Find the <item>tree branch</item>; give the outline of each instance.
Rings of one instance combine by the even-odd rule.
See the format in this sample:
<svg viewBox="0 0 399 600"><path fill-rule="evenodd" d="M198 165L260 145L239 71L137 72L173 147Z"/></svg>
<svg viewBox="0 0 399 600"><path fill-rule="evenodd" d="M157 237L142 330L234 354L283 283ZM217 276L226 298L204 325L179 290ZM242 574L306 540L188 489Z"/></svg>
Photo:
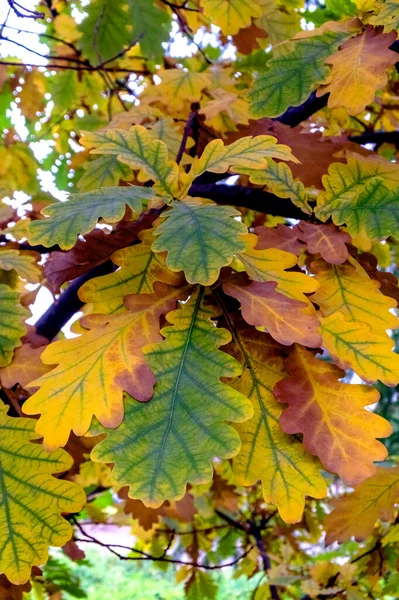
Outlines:
<svg viewBox="0 0 399 600"><path fill-rule="evenodd" d="M82 307L83 303L78 296L78 290L85 282L95 277L111 273L115 267L111 260L109 260L93 268L83 275L74 280L69 286L38 320L36 324L36 333L51 340L58 334L61 329L78 310Z"/></svg>
<svg viewBox="0 0 399 600"><path fill-rule="evenodd" d="M349 141L359 144L374 143L378 145L378 146L384 143L390 143L399 146L399 131L393 131L389 132L383 131L371 131L358 135L348 136Z"/></svg>
<svg viewBox="0 0 399 600"><path fill-rule="evenodd" d="M237 185L215 184L193 184L189 192L190 196L197 196L211 199L220 204L226 204L243 207L260 212L272 215L303 220L309 218L300 208L295 206L287 199L280 198L270 192L266 192L259 188L253 188Z"/></svg>

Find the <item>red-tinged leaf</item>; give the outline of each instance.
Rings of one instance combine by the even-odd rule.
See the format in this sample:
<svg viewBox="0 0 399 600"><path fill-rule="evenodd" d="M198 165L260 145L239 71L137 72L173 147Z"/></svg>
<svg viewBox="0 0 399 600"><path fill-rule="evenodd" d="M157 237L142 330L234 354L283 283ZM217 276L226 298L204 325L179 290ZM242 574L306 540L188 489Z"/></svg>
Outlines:
<svg viewBox="0 0 399 600"><path fill-rule="evenodd" d="M252 282L248 285L242 285L242 282L246 283L245 279L238 278L232 282L223 285L224 292L240 301L243 318L251 325L267 328L271 336L283 345L289 345L296 342L311 347L316 348L321 345L321 338L317 330L319 323L315 315L305 303L285 296L275 290L277 284L273 282Z"/></svg>
<svg viewBox="0 0 399 600"><path fill-rule="evenodd" d="M366 252L358 255L356 258L363 268L371 278L379 282L381 293L396 300L399 304L399 292L398 281L394 274L388 271L379 271L377 267L378 263L377 258L372 254Z"/></svg>
<svg viewBox="0 0 399 600"><path fill-rule="evenodd" d="M326 469L338 474L347 485L356 485L375 473L374 461L380 461L386 459L387 449L376 438L388 437L392 432L392 427L386 420L370 411L365 410L366 406L373 404L379 400L379 392L375 389L365 385L343 383L339 380L345 376L345 372L335 365L316 358L313 353L296 345L285 362L290 376L276 383L273 391L276 399L289 405L281 415L280 421L283 431L290 434L303 433L304 448L310 453L319 457Z"/></svg>
<svg viewBox="0 0 399 600"><path fill-rule="evenodd" d="M275 248L289 252L298 256L306 246L299 240L300 232L297 227L291 227L286 225L278 224L276 228L272 228L263 226L257 226L254 230L259 239L256 249L259 250Z"/></svg>
<svg viewBox="0 0 399 600"><path fill-rule="evenodd" d="M13 359L10 365L0 369L0 380L3 387L7 388L11 388L18 383L23 387L28 387L29 383L47 373L53 368L43 363L40 358L46 346L33 347L29 343L23 345L16 349Z"/></svg>
<svg viewBox="0 0 399 600"><path fill-rule="evenodd" d="M328 515L325 521L326 535L326 543L330 544L335 541L342 542L348 540L353 536L358 541L364 541L372 532L377 519L384 521L389 521L395 516L394 507L399 501L399 466L391 468L385 468L379 467L374 475L359 485L354 492L333 501L334 510Z"/></svg>
<svg viewBox="0 0 399 600"><path fill-rule="evenodd" d="M351 242L351 238L347 233L339 230L334 224L315 224L302 221L298 226L300 232L299 239L307 244L307 249L310 254L320 254L324 260L332 264L342 264L348 258L348 250L346 244Z"/></svg>
<svg viewBox="0 0 399 600"><path fill-rule="evenodd" d="M84 240L79 239L71 250L64 252L55 251L51 253L50 258L45 264L44 273L48 286L54 293L58 293L63 284L76 278L85 273L95 266L104 262L116 251L135 242L140 231L150 226L155 216L145 215L145 219L140 219L140 223L135 222L123 221L110 233L97 229L86 235Z"/></svg>

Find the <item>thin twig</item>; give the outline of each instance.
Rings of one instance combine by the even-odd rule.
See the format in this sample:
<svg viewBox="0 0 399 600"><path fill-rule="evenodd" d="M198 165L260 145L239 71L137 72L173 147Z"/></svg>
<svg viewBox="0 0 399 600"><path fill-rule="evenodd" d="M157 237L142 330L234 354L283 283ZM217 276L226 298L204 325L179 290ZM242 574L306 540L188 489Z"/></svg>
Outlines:
<svg viewBox="0 0 399 600"><path fill-rule="evenodd" d="M36 20L45 18L45 14L37 11L28 9L20 4L15 0L7 0L10 7L18 17L23 18L31 18ZM20 11L25 11L25 15L23 12Z"/></svg>
<svg viewBox="0 0 399 600"><path fill-rule="evenodd" d="M178 152L176 156L176 161L178 165L180 163L186 148L188 138L192 130L194 122L196 119L198 114L197 110L193 110L190 114L185 125L181 142Z"/></svg>
<svg viewBox="0 0 399 600"><path fill-rule="evenodd" d="M110 72L114 72L142 74L146 75L150 72L146 70L135 70L123 68L113 67L104 67L100 69L96 67L89 65L68 65L48 64L44 65L29 63L25 63L14 61L5 61L1 60L0 63L2 65L11 66L28 67L35 68L58 69L81 71L97 72L100 70Z"/></svg>

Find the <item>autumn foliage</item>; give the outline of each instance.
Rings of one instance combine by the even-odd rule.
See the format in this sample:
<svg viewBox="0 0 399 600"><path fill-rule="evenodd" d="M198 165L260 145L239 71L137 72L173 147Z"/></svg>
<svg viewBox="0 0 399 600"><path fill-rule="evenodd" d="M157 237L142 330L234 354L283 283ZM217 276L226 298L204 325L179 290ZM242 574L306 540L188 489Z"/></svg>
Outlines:
<svg viewBox="0 0 399 600"><path fill-rule="evenodd" d="M0 65L2 111L0 237L0 569L0 598L21 597L30 587L48 594L45 565L50 547L62 547L71 560L83 560L84 543L101 544L125 560L150 560L162 568L174 568L189 600L219 598L212 571L228 567L254 581L252 599L391 599L399 587L399 488L397 391L399 383L398 321L399 208L398 1L204 0L138 0L42 1L33 9L11 0L0 34L8 43ZM137 540L133 548L102 542L92 535L97 523L130 527ZM46 46L45 54L24 42L16 30ZM52 297L51 307L32 323L46 295Z"/></svg>

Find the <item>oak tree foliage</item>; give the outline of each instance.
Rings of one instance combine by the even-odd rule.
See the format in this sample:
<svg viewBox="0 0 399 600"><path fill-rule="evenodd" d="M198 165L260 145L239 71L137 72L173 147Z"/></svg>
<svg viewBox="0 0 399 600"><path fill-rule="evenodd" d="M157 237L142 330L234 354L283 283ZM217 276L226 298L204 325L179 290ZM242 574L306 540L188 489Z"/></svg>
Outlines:
<svg viewBox="0 0 399 600"><path fill-rule="evenodd" d="M162 569L172 568L188 599L219 599L215 570L229 566L253 583L252 599L340 598L350 600L394 598L399 588L399 418L396 392L399 388L398 321L399 221L399 4L398 0L178 0L74 0L43 0L36 4L9 0L1 30L0 260L0 597L21 598L32 586L41 597L54 589L83 593L67 569L62 577L48 547L61 547L71 560L82 560L84 543L101 544L126 560L149 560ZM131 527L137 542L132 548L99 541L86 527L98 523ZM43 301L51 295L51 306L43 313Z"/></svg>

